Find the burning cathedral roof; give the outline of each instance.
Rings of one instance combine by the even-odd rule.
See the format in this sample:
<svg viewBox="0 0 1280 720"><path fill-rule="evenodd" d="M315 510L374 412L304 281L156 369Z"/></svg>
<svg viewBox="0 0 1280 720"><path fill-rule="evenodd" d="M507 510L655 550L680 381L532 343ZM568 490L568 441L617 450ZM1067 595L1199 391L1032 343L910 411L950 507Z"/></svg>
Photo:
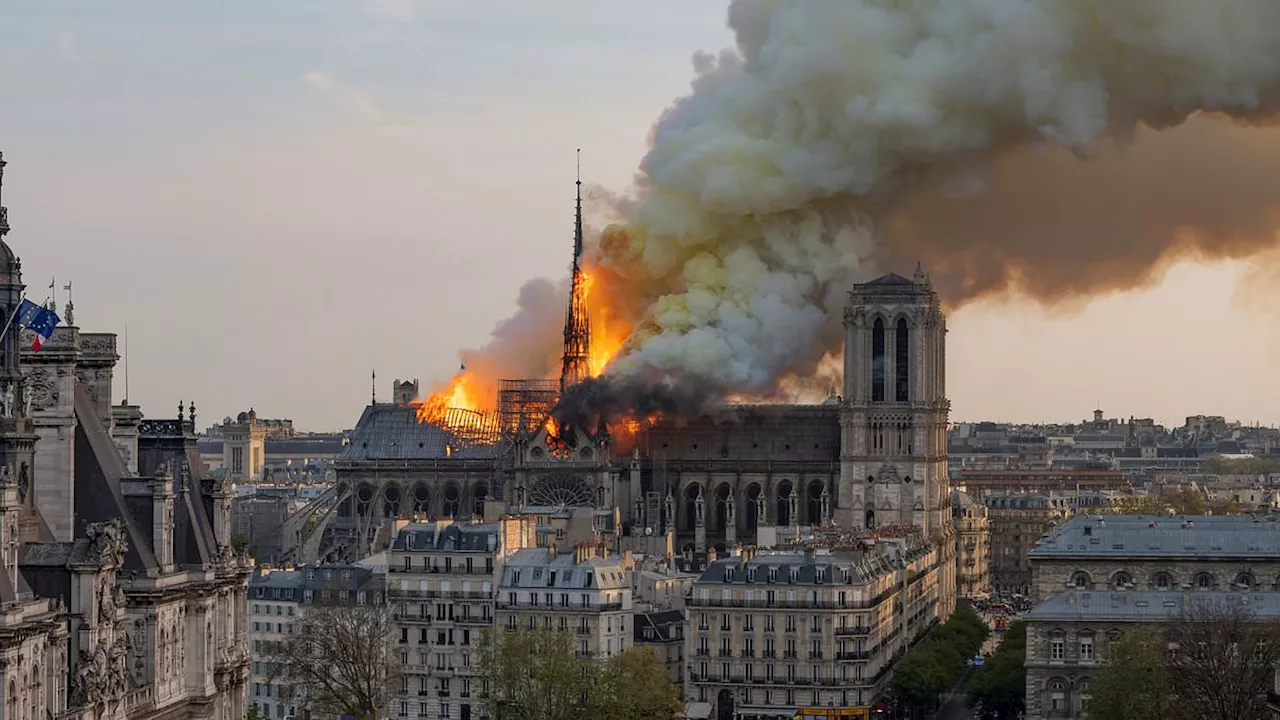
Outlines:
<svg viewBox="0 0 1280 720"><path fill-rule="evenodd" d="M473 418L462 417L452 418L447 428L435 423L419 422L417 405L373 404L366 408L355 428L349 443L338 456L338 461L396 460L486 459L497 455L496 434L486 431L484 418L478 414Z"/></svg>

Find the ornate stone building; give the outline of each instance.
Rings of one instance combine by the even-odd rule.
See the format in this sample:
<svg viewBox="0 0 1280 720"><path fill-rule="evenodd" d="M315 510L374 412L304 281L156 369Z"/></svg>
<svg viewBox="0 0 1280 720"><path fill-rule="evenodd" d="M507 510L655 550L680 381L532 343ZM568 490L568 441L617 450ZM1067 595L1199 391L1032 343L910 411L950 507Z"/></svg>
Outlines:
<svg viewBox="0 0 1280 720"><path fill-rule="evenodd" d="M250 559L233 554L230 544L230 486L207 479L195 445L194 408L188 418L180 405L177 420L143 420L136 406L112 404L111 383L116 357L114 335L82 333L71 323L57 329L39 354L28 351L32 337L12 325L0 340L0 560L0 686L5 694L3 719L205 718L236 720L244 716L248 665L244 616ZM8 245L0 239L0 310L8 319L22 298L21 264ZM8 232L7 213L0 207L0 237Z"/></svg>

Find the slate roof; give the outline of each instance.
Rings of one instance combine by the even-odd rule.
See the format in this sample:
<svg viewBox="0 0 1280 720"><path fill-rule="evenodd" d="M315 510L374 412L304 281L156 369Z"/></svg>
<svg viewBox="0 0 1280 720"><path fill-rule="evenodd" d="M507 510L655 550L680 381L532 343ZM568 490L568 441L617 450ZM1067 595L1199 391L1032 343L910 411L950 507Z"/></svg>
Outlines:
<svg viewBox="0 0 1280 720"><path fill-rule="evenodd" d="M450 431L433 424L418 422L415 406L376 403L366 408L352 433L351 441L337 456L338 461L381 460L411 460L482 459L496 457L497 445L467 446L459 442Z"/></svg>
<svg viewBox="0 0 1280 720"><path fill-rule="evenodd" d="M890 273L874 279L865 284L872 285L914 285L913 281L895 273Z"/></svg>
<svg viewBox="0 0 1280 720"><path fill-rule="evenodd" d="M1071 517L1029 551L1030 558L1075 557L1129 557L1194 556L1198 558L1240 558L1274 560L1280 553L1280 523L1274 519L1258 519L1251 516L1187 516L1119 515Z"/></svg>
<svg viewBox="0 0 1280 720"><path fill-rule="evenodd" d="M636 643L653 642L666 642L680 640L675 629L684 623L684 613L679 610L667 610L658 612L642 613L636 613L633 625L633 638Z"/></svg>
<svg viewBox="0 0 1280 720"><path fill-rule="evenodd" d="M1239 603L1246 605L1257 618L1280 618L1280 592L1254 592L1198 591L1192 592L1146 591L1113 592L1109 591L1068 591L1052 597L1033 608L1025 619L1044 622L1113 620L1120 621L1162 621L1172 619L1180 615L1187 603L1206 603L1213 607Z"/></svg>
<svg viewBox="0 0 1280 720"><path fill-rule="evenodd" d="M391 549L398 551L411 550L415 551L492 552L496 549L501 526L497 523L479 524L410 523L402 528L393 540Z"/></svg>
<svg viewBox="0 0 1280 720"><path fill-rule="evenodd" d="M578 564L573 551L560 552L551 558L548 550L543 548L520 549L506 560L500 584L502 589L521 588L540 589L544 588L565 589L625 589L630 587L629 574L620 567L616 559L591 557ZM553 583L551 574L555 571Z"/></svg>
<svg viewBox="0 0 1280 720"><path fill-rule="evenodd" d="M893 556L885 553L866 553L846 551L839 551L826 554L816 554L811 561L802 553L779 552L759 554L744 563L740 557L723 558L711 563L697 580L698 584L776 586L801 585L865 584L896 568ZM824 579L821 584L816 582L818 568L824 568ZM845 583L843 575L848 570L851 582ZM774 570L774 581L770 581L770 569ZM791 571L795 569L794 581Z"/></svg>

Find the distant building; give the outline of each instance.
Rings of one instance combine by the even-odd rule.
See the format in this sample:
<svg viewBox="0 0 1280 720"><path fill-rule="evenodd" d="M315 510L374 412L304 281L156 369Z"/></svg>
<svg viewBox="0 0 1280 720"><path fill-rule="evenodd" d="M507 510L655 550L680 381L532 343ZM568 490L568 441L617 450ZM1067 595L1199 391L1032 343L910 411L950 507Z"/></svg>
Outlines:
<svg viewBox="0 0 1280 720"><path fill-rule="evenodd" d="M1031 565L1027 554L1042 536L1071 514L1068 499L1031 493L1022 494L993 495L986 498L991 547L990 582L993 591L1000 595L1029 594L1032 585Z"/></svg>
<svg viewBox="0 0 1280 720"><path fill-rule="evenodd" d="M958 490L952 492L952 508L957 538L957 597L975 598L987 597L991 587L991 540L987 506L976 502L965 493Z"/></svg>

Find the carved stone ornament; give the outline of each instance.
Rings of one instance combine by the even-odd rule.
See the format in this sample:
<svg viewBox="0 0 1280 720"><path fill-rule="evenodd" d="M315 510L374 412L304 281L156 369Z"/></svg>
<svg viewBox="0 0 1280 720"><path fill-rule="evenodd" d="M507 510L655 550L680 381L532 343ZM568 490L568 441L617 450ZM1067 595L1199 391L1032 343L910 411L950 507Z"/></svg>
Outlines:
<svg viewBox="0 0 1280 720"><path fill-rule="evenodd" d="M81 335L81 352L86 355L106 356L113 355L115 350L114 343L110 337L98 335Z"/></svg>
<svg viewBox="0 0 1280 720"><path fill-rule="evenodd" d="M33 410L45 410L56 406L59 400L59 393L55 382L48 369L33 369L27 377L28 383L28 400Z"/></svg>
<svg viewBox="0 0 1280 720"><path fill-rule="evenodd" d="M123 563L127 547L124 524L119 518L107 522L90 524L87 529L87 536L90 542L89 557L104 567L119 568Z"/></svg>

